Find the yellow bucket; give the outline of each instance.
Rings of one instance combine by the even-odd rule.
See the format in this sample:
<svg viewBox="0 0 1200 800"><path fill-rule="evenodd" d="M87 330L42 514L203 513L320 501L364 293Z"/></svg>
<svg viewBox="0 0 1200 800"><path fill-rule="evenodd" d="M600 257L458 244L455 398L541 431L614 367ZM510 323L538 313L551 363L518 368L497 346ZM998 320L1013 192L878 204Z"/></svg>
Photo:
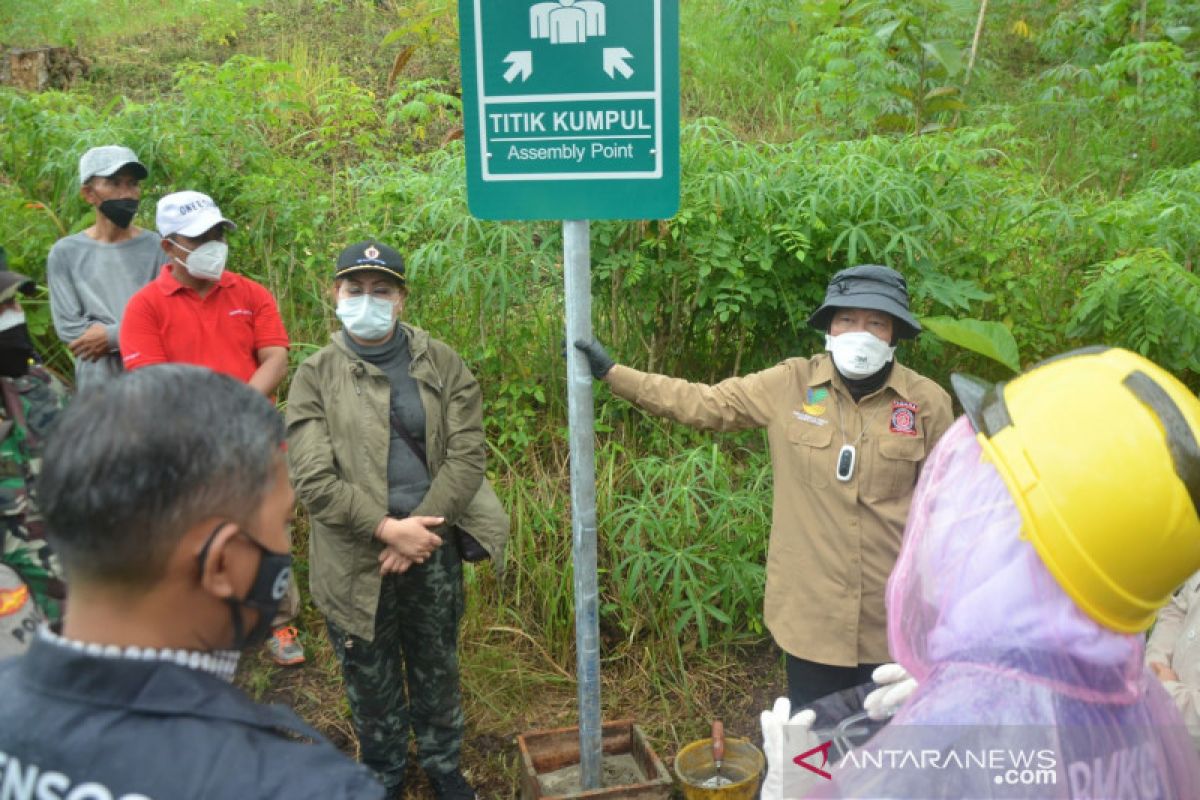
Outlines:
<svg viewBox="0 0 1200 800"><path fill-rule="evenodd" d="M674 763L675 771L681 782L686 800L754 800L765 766L765 758L762 752L748 740L736 737L726 737L721 775L734 782L720 788L704 788L702 784L717 774L716 766L712 754L712 738L695 741L687 745L676 755Z"/></svg>

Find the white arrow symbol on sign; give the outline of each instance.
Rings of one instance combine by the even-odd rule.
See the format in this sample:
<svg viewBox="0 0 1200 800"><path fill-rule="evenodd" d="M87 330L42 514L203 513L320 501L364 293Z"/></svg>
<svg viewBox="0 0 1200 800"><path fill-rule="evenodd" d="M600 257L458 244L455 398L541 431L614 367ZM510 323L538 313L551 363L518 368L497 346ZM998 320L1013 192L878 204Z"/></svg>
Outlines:
<svg viewBox="0 0 1200 800"><path fill-rule="evenodd" d="M527 80L533 71L531 51L511 51L502 61L511 65L505 73L503 77L506 82L512 82L520 74L523 81Z"/></svg>
<svg viewBox="0 0 1200 800"><path fill-rule="evenodd" d="M533 54L526 50L514 50L504 57L504 64L512 64L504 74L504 79L511 83L514 78L521 75L521 80L528 80L533 73Z"/></svg>
<svg viewBox="0 0 1200 800"><path fill-rule="evenodd" d="M632 54L626 49L622 47L616 48L603 48L603 68L611 78L615 78L614 70L619 71L624 78L629 79L635 71L625 63L625 59L633 58Z"/></svg>

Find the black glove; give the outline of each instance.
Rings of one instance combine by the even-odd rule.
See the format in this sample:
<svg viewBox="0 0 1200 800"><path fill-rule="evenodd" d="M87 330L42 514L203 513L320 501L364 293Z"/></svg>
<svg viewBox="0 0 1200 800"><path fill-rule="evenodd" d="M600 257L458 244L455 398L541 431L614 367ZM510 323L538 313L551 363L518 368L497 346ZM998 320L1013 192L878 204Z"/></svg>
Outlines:
<svg viewBox="0 0 1200 800"><path fill-rule="evenodd" d="M589 368L595 379L602 380L615 365L614 361L601 344L594 337L591 341L576 340L574 346L584 354L588 362Z"/></svg>

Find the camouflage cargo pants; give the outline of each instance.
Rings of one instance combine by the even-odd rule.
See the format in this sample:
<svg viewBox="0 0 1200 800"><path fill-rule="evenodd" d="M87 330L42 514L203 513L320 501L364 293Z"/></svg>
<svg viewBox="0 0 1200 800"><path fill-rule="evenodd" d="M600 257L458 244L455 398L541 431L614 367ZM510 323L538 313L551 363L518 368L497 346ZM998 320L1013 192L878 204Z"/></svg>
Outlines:
<svg viewBox="0 0 1200 800"><path fill-rule="evenodd" d="M405 574L384 576L376 614L374 641L369 642L345 633L327 619L328 633L340 665L364 764L371 768L386 787L395 788L403 782L407 759L410 725L416 741L420 764L429 773L446 773L458 768L464 727L457 657L457 634L464 601L461 565L456 549L447 543L424 565L413 565Z"/></svg>
<svg viewBox="0 0 1200 800"><path fill-rule="evenodd" d="M12 568L28 587L37 606L56 630L61 625L66 592L58 559L42 535L40 521L28 524L22 516L0 516L0 562Z"/></svg>

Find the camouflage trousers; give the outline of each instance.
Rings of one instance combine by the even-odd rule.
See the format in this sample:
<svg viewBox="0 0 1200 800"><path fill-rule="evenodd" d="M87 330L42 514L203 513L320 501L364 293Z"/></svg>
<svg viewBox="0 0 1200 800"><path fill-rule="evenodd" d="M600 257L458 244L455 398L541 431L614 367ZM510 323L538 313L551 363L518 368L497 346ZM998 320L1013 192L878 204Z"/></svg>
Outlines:
<svg viewBox="0 0 1200 800"><path fill-rule="evenodd" d="M364 764L373 770L385 787L394 788L402 785L407 762L410 726L415 737L420 765L429 773L445 773L458 769L464 726L457 656L457 635L464 602L461 563L455 547L448 544L439 547L432 558L402 574L384 576L376 613L374 641L369 641L347 634L327 619L328 632L341 669Z"/></svg>
<svg viewBox="0 0 1200 800"><path fill-rule="evenodd" d="M37 606L56 630L61 625L66 588L62 578L62 571L57 557L41 534L40 524L28 525L21 516L0 516L0 561L13 569L29 589Z"/></svg>

